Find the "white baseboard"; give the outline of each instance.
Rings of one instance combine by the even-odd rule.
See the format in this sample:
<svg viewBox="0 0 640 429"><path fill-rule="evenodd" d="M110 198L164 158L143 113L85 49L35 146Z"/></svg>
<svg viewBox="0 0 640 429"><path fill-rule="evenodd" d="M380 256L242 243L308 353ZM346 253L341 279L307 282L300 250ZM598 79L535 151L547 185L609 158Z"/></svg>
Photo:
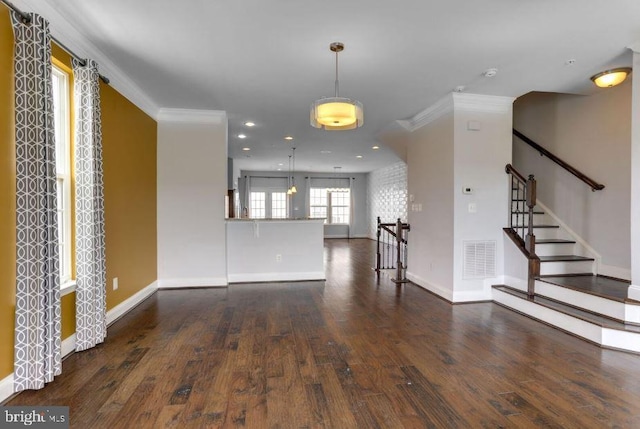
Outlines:
<svg viewBox="0 0 640 429"><path fill-rule="evenodd" d="M158 288L158 282L155 281L136 293L110 310L108 311L106 316L107 320L107 325L110 325L128 312L155 292Z"/></svg>
<svg viewBox="0 0 640 429"><path fill-rule="evenodd" d="M633 300L640 301L640 285L630 285L628 289L628 298Z"/></svg>
<svg viewBox="0 0 640 429"><path fill-rule="evenodd" d="M62 341L61 346L61 354L63 359L75 351L76 339L76 335L74 332L72 335Z"/></svg>
<svg viewBox="0 0 640 429"><path fill-rule="evenodd" d="M408 280L421 287L441 297L450 302L453 302L453 291L445 288L439 285L436 285L424 279L419 276L407 271L406 276Z"/></svg>
<svg viewBox="0 0 640 429"><path fill-rule="evenodd" d="M158 289L171 288L184 288L207 287L226 287L228 284L227 278L220 277L216 278L183 278L161 279L158 280Z"/></svg>
<svg viewBox="0 0 640 429"><path fill-rule="evenodd" d="M316 272L303 272L281 273L260 273L232 274L228 275L229 283L242 283L265 282L303 281L325 280L326 279L324 271L320 271Z"/></svg>
<svg viewBox="0 0 640 429"><path fill-rule="evenodd" d="M631 280L631 269L628 269L609 265L601 264L598 269L598 274L601 275L612 277L625 280Z"/></svg>
<svg viewBox="0 0 640 429"><path fill-rule="evenodd" d="M14 394L13 387L13 372L6 377L0 381L0 403L6 400Z"/></svg>

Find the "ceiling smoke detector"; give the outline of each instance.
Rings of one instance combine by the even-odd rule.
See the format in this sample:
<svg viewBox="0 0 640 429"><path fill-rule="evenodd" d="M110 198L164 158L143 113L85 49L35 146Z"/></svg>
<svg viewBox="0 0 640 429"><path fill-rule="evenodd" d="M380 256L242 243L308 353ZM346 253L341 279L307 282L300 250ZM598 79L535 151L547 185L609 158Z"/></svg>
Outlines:
<svg viewBox="0 0 640 429"><path fill-rule="evenodd" d="M483 75L484 77L488 77L490 78L496 76L498 72L498 69L496 68L491 68L484 71Z"/></svg>

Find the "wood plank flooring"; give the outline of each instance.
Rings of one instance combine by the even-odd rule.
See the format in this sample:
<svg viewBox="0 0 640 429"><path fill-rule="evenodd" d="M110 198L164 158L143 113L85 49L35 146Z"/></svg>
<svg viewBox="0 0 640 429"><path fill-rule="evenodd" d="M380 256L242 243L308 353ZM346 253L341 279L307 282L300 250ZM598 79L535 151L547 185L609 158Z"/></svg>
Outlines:
<svg viewBox="0 0 640 429"><path fill-rule="evenodd" d="M161 290L109 328L107 343L85 352L74 354L63 362L63 374L41 391L20 393L9 405L69 405L72 428L203 428L207 427L288 428L604 428L640 428L640 356L600 348L491 303L452 305L410 283L397 287L384 276L378 285L371 267L375 243L368 240L327 240L325 246L327 282L233 285L226 289Z"/></svg>

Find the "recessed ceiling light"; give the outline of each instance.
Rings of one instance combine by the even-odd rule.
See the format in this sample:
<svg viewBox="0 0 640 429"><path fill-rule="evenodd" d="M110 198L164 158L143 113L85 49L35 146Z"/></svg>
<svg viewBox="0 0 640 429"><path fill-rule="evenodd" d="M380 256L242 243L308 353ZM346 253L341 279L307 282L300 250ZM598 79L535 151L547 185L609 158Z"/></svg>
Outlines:
<svg viewBox="0 0 640 429"><path fill-rule="evenodd" d="M282 168L277 168L277 171L282 171Z"/></svg>
<svg viewBox="0 0 640 429"><path fill-rule="evenodd" d="M238 137L240 139L245 139L247 136L244 134L238 134L237 138Z"/></svg>
<svg viewBox="0 0 640 429"><path fill-rule="evenodd" d="M254 127L256 124L254 122L248 121L244 123L245 126L250 127Z"/></svg>
<svg viewBox="0 0 640 429"><path fill-rule="evenodd" d="M291 136L286 136L285 135L284 140L290 141L293 140L293 137Z"/></svg>
<svg viewBox="0 0 640 429"><path fill-rule="evenodd" d="M278 163L278 166L282 166L285 164L281 163Z"/></svg>
<svg viewBox="0 0 640 429"><path fill-rule="evenodd" d="M323 154L329 154L332 152L329 150L321 150L320 153Z"/></svg>
<svg viewBox="0 0 640 429"><path fill-rule="evenodd" d="M364 157L361 155L356 155L356 158L360 159Z"/></svg>
<svg viewBox="0 0 640 429"><path fill-rule="evenodd" d="M245 151L249 151L252 150L248 147L243 147L242 150Z"/></svg>
<svg viewBox="0 0 640 429"><path fill-rule="evenodd" d="M379 148L379 146L375 145L377 146L373 146L372 149L374 150L378 150Z"/></svg>

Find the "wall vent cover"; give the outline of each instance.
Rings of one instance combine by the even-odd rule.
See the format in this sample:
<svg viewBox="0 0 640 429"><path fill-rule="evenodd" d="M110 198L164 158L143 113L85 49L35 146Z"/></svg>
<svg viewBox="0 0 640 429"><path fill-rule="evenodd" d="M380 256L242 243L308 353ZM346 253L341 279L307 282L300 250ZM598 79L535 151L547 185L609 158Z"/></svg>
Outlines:
<svg viewBox="0 0 640 429"><path fill-rule="evenodd" d="M463 241L464 250L463 269L463 278L467 279L486 278L495 277L496 267L496 241Z"/></svg>

